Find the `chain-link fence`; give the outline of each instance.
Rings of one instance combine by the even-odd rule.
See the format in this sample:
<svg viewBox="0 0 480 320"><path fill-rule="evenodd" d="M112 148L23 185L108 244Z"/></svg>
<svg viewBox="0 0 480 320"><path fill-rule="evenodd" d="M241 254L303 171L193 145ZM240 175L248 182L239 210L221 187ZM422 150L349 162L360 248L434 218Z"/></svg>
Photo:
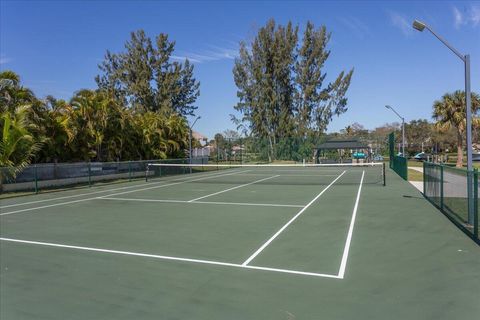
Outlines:
<svg viewBox="0 0 480 320"><path fill-rule="evenodd" d="M478 170L468 171L463 169L432 163L424 162L424 194L427 199L438 208L452 221L467 234L480 244L479 233L479 223L478 219L479 209L479 203L478 199L479 193L479 175Z"/></svg>
<svg viewBox="0 0 480 320"><path fill-rule="evenodd" d="M291 137L276 139L248 137L229 139L224 138L212 141L208 147L211 149L209 155L210 162L219 163L262 163L280 162L284 161L300 163L315 163L317 160L323 163L348 163L355 162L354 155L356 150L352 149L324 150L321 155L317 155L318 150L317 147L329 138L325 136L320 137ZM372 144L368 141L362 141L367 145L370 150ZM350 137L344 137L346 140Z"/></svg>
<svg viewBox="0 0 480 320"><path fill-rule="evenodd" d="M151 160L135 161L113 162L94 162L60 163L34 164L27 167L19 173L14 174L7 168L0 168L0 194L14 194L37 193L41 191L52 190L83 186L89 186L99 183L109 183L123 181L129 181L145 178L147 164L152 163L188 163L188 159L166 159L162 160ZM202 163L203 158L193 158L192 163Z"/></svg>

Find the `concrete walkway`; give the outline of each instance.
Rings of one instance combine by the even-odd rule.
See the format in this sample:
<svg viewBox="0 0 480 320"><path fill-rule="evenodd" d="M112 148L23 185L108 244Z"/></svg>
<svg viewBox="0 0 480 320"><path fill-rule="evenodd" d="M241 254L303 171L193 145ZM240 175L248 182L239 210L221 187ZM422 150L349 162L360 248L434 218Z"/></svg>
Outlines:
<svg viewBox="0 0 480 320"><path fill-rule="evenodd" d="M423 182L421 181L409 181L413 186L421 192L423 193ZM413 170L423 173L423 167L415 167L411 166L407 168Z"/></svg>
<svg viewBox="0 0 480 320"><path fill-rule="evenodd" d="M423 172L423 167L415 167L411 166L407 168L410 169L411 169L416 171L424 173Z"/></svg>
<svg viewBox="0 0 480 320"><path fill-rule="evenodd" d="M423 193L423 182L419 181L409 181L413 186L421 192Z"/></svg>

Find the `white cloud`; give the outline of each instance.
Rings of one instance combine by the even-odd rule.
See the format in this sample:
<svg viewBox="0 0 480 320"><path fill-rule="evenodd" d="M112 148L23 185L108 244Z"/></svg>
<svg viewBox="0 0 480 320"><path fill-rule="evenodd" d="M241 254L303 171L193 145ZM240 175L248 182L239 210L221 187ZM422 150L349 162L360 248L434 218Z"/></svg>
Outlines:
<svg viewBox="0 0 480 320"><path fill-rule="evenodd" d="M6 64L10 62L13 59L8 58L5 54L1 54L0 57L0 65Z"/></svg>
<svg viewBox="0 0 480 320"><path fill-rule="evenodd" d="M191 62L196 63L201 63L201 61L188 56L183 56L173 55L170 57L174 60L181 61L183 61L187 59Z"/></svg>
<svg viewBox="0 0 480 320"><path fill-rule="evenodd" d="M172 59L179 60L183 60L187 59L192 62L197 63L201 63L229 59L227 60L232 60L236 58L238 54L238 49L230 48L225 48L217 46L209 46L209 49L202 50L198 52L184 52L180 55L172 56Z"/></svg>
<svg viewBox="0 0 480 320"><path fill-rule="evenodd" d="M474 27L478 26L480 23L480 6L472 6L471 9L471 14L470 19Z"/></svg>
<svg viewBox="0 0 480 320"><path fill-rule="evenodd" d="M390 18L392 25L398 28L405 36L409 36L412 34L413 30L410 22L402 15L398 13L394 12L390 12Z"/></svg>
<svg viewBox="0 0 480 320"><path fill-rule="evenodd" d="M454 6L452 10L453 11L454 21L454 25L456 29L460 28L460 26L464 25L466 22L463 15L458 8Z"/></svg>
<svg viewBox="0 0 480 320"><path fill-rule="evenodd" d="M464 9L462 13L457 7L453 6L452 11L454 19L454 28L458 29L463 26L469 25L473 27L476 27L480 25L480 6L472 5L469 7Z"/></svg>
<svg viewBox="0 0 480 320"><path fill-rule="evenodd" d="M356 35L359 39L363 39L367 36L370 36L371 34L370 28L363 22L360 20L354 17L341 17L343 18L339 18L340 22L343 24L352 31L352 33Z"/></svg>

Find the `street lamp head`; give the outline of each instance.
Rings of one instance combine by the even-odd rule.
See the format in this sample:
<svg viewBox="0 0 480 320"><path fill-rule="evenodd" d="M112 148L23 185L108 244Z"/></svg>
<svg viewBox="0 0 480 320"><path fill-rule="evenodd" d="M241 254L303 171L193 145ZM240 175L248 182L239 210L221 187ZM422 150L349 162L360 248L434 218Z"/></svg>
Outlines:
<svg viewBox="0 0 480 320"><path fill-rule="evenodd" d="M413 24L413 28L421 32L424 30L426 26L425 23L422 22L417 20L414 20Z"/></svg>
<svg viewBox="0 0 480 320"><path fill-rule="evenodd" d="M385 105L385 106L387 109L391 109L391 106L389 105Z"/></svg>
<svg viewBox="0 0 480 320"><path fill-rule="evenodd" d="M195 124L200 118L201 120L201 116L197 116L191 125L189 125L190 129L191 130Z"/></svg>

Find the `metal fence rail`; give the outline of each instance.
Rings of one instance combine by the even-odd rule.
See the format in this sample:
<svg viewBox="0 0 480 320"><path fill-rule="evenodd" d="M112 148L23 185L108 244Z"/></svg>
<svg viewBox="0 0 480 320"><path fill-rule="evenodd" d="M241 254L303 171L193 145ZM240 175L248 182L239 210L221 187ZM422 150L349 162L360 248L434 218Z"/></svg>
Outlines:
<svg viewBox="0 0 480 320"><path fill-rule="evenodd" d="M470 237L480 244L479 231L479 203L478 199L479 193L479 174L478 170L468 171L466 170L434 163L424 162L424 196L433 204L463 231ZM469 210L469 200L472 205ZM474 196L471 200L469 195ZM473 192L469 192L471 187Z"/></svg>

